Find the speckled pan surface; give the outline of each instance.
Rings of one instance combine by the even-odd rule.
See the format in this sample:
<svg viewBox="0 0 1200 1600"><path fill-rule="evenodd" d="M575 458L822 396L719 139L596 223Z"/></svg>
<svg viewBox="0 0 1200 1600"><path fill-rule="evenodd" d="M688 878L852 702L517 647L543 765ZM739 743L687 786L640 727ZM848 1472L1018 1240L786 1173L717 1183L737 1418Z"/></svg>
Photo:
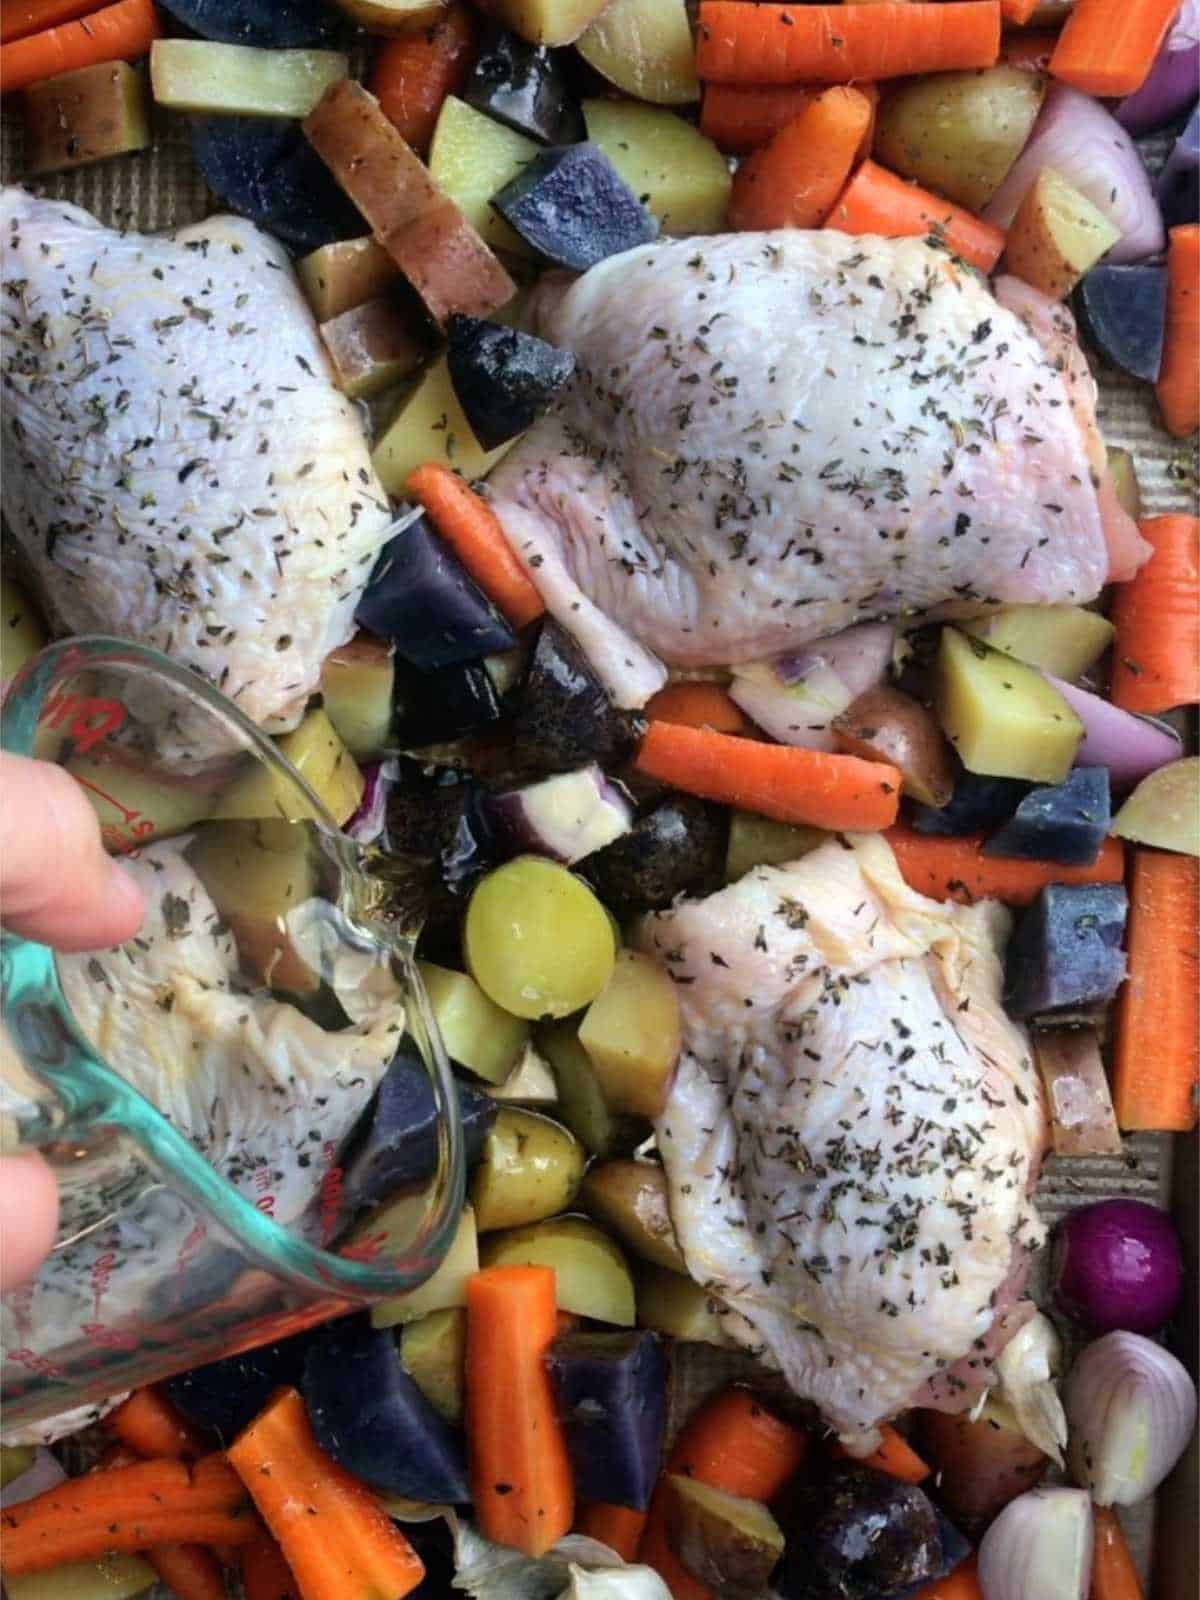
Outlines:
<svg viewBox="0 0 1200 1600"><path fill-rule="evenodd" d="M1083 1203L1110 1196L1132 1196L1174 1209L1193 1268L1191 1301L1176 1343L1177 1351L1195 1371L1197 1363L1196 1286L1198 1198L1196 1144L1154 1134L1127 1137L1123 1157L1048 1158L1038 1191L1039 1208L1049 1222ZM79 204L110 225L152 231L198 221L217 206L191 161L185 119L156 112L155 144L150 151L32 182L37 193ZM1128 449L1135 455L1144 504L1149 514L1196 508L1197 466L1192 445L1171 440L1158 425L1151 390L1106 368L1098 372L1101 393L1099 419L1107 444ZM1146 1576L1148 1600L1196 1600L1200 1592L1200 1536L1196 1509L1200 1502L1196 1443L1155 1506L1139 1507L1127 1523ZM674 1405L676 1416L684 1416L703 1395L734 1375L748 1376L752 1368L745 1360L696 1345L677 1369ZM5 182L22 181L22 142L19 118L5 111L0 142L0 176Z"/></svg>

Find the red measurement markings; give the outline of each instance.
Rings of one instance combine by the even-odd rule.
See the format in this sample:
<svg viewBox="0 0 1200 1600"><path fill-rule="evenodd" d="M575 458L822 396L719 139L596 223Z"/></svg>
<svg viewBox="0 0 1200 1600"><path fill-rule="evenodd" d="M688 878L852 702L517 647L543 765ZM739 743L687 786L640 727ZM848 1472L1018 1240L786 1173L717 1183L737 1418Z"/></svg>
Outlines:
<svg viewBox="0 0 1200 1600"><path fill-rule="evenodd" d="M22 1366L38 1376L54 1379L63 1379L66 1375L63 1368L56 1363L32 1350L24 1348L9 1352L9 1360Z"/></svg>
<svg viewBox="0 0 1200 1600"><path fill-rule="evenodd" d="M85 754L125 723L127 712L119 701L59 692L47 698L38 720L52 728L64 728L80 754Z"/></svg>
<svg viewBox="0 0 1200 1600"><path fill-rule="evenodd" d="M100 1322L93 1321L82 1325L81 1331L95 1343L105 1348L127 1352L139 1349L143 1342L140 1337L132 1333L111 1328Z"/></svg>
<svg viewBox="0 0 1200 1600"><path fill-rule="evenodd" d="M99 1257L92 1267L90 1276L94 1303L93 1312L94 1317L99 1318L101 1302L107 1290L114 1270L117 1264L117 1258L114 1252L108 1251Z"/></svg>

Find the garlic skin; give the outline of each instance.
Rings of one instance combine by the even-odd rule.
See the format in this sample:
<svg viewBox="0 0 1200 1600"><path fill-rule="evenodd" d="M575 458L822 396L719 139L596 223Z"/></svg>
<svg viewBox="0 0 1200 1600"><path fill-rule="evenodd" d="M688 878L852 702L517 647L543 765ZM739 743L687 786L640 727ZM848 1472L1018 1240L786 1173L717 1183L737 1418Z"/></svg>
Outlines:
<svg viewBox="0 0 1200 1600"><path fill-rule="evenodd" d="M1071 1370L1063 1391L1069 1427L1068 1466L1074 1480L1089 1490L1096 1505L1132 1505L1152 1495L1180 1458L1196 1425L1197 1392L1189 1373L1168 1350L1141 1335L1119 1329L1087 1345Z"/></svg>
<svg viewBox="0 0 1200 1600"><path fill-rule="evenodd" d="M978 1552L978 1579L984 1600L1089 1600L1094 1544L1094 1522L1091 1502L1085 1490L1062 1488L1038 1488L1016 1498L999 1514L984 1536Z"/></svg>
<svg viewBox="0 0 1200 1600"><path fill-rule="evenodd" d="M1059 1394L1057 1380L1062 1368L1062 1345L1054 1325L1039 1311L1025 1323L1004 1348L996 1362L999 1381L995 1395L1012 1413L1021 1432L1061 1468L1068 1437L1067 1419Z"/></svg>

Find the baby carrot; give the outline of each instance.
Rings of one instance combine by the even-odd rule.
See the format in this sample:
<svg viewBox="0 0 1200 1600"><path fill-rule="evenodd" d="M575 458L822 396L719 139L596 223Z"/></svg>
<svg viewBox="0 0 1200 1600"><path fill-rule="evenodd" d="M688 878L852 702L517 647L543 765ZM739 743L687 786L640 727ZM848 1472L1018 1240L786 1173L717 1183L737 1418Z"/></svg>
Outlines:
<svg viewBox="0 0 1200 1600"><path fill-rule="evenodd" d="M106 1418L104 1426L116 1439L143 1458L194 1458L212 1449L212 1443L183 1416L158 1388L148 1387L135 1392Z"/></svg>
<svg viewBox="0 0 1200 1600"><path fill-rule="evenodd" d="M734 84L776 85L809 82L843 83L996 64L1000 46L1001 18L999 0L942 0L938 3L887 3L869 6L744 4L739 0L703 0L700 11L696 66L701 79Z"/></svg>
<svg viewBox="0 0 1200 1600"><path fill-rule="evenodd" d="M0 42L7 44L12 40L74 20L97 8L97 0L6 0L0 11Z"/></svg>
<svg viewBox="0 0 1200 1600"><path fill-rule="evenodd" d="M85 16L8 43L0 54L0 93L7 93L75 69L116 60L132 60L147 53L161 30L153 0L121 0Z"/></svg>
<svg viewBox="0 0 1200 1600"><path fill-rule="evenodd" d="M1118 996L1112 1082L1113 1102L1119 1126L1125 1131L1189 1131L1197 1122L1197 1092L1200 1087L1200 1043L1194 1009L1200 970L1200 861L1192 857L1138 848L1134 853L1127 934L1128 974Z"/></svg>
<svg viewBox="0 0 1200 1600"><path fill-rule="evenodd" d="M1200 426L1200 225L1191 224L1170 229L1167 255L1168 285L1165 334L1162 361L1156 387L1156 394L1167 431L1178 437L1188 436Z"/></svg>
<svg viewBox="0 0 1200 1600"><path fill-rule="evenodd" d="M638 1547L647 1521L647 1513L623 1506L604 1502L591 1502L581 1507L577 1519L577 1532L595 1539L611 1548L627 1562L632 1563L636 1560Z"/></svg>
<svg viewBox="0 0 1200 1600"><path fill-rule="evenodd" d="M412 148L423 154L428 147L446 96L458 93L470 75L477 51L478 30L474 11L462 0L456 0L427 27L384 39L373 62L368 83L388 118Z"/></svg>
<svg viewBox="0 0 1200 1600"><path fill-rule="evenodd" d="M1076 0L1063 27L1050 64L1050 74L1081 91L1101 97L1116 97L1131 94L1144 83L1180 6L1180 0L1124 0L1117 6L1109 0Z"/></svg>
<svg viewBox="0 0 1200 1600"><path fill-rule="evenodd" d="M753 734L753 725L725 689L712 682L680 682L669 685L654 695L645 707L645 714L649 718L687 727L706 728L725 734Z"/></svg>
<svg viewBox="0 0 1200 1600"><path fill-rule="evenodd" d="M728 215L729 227L739 231L769 230L788 227L812 229L822 226L842 190L872 119L872 102L857 89L835 85L816 94L768 144L739 166L733 186Z"/></svg>
<svg viewBox="0 0 1200 1600"><path fill-rule="evenodd" d="M897 816L901 778L896 768L846 755L835 755L670 724L652 720L635 761L639 771L691 794L758 812L779 821L832 829L875 830L890 826Z"/></svg>
<svg viewBox="0 0 1200 1600"><path fill-rule="evenodd" d="M467 570L514 627L522 627L544 612L544 603L517 556L512 550L491 507L455 473L443 465L431 462L416 469L407 480L406 492L425 507L442 537L451 545Z"/></svg>
<svg viewBox="0 0 1200 1600"><path fill-rule="evenodd" d="M903 179L870 160L864 160L839 197L825 225L851 235L875 234L887 237L934 236L965 261L986 273L992 271L1005 245L1004 231L924 189Z"/></svg>
<svg viewBox="0 0 1200 1600"><path fill-rule="evenodd" d="M1149 713L1200 703L1200 518L1179 513L1144 519L1139 526L1144 538L1154 547L1152 556L1131 580L1116 586L1111 614L1115 629L1111 688L1113 703L1129 711Z"/></svg>
<svg viewBox="0 0 1200 1600"><path fill-rule="evenodd" d="M1042 888L1052 883L1120 883L1124 875L1124 847L1119 839L1106 839L1095 862L1085 867L1067 867L1055 863L985 855L983 834L952 837L922 835L900 823L885 833L905 881L917 891L939 901L953 900L969 904L978 899L995 898L1017 907L1032 904Z"/></svg>
<svg viewBox="0 0 1200 1600"><path fill-rule="evenodd" d="M876 1450L862 1460L862 1464L871 1467L910 1484L919 1484L929 1477L931 1469L899 1432L889 1424L880 1424L881 1443ZM845 1453L838 1447L834 1453L841 1455Z"/></svg>
<svg viewBox="0 0 1200 1600"><path fill-rule="evenodd" d="M712 83L705 85L700 118L700 129L726 153L746 154L765 144L794 118L812 98L815 90L807 85L790 85L774 88Z"/></svg>
<svg viewBox="0 0 1200 1600"><path fill-rule="evenodd" d="M1110 1507L1095 1507L1093 1511L1094 1525L1094 1542L1090 1600L1145 1600L1138 1572L1115 1510Z"/></svg>

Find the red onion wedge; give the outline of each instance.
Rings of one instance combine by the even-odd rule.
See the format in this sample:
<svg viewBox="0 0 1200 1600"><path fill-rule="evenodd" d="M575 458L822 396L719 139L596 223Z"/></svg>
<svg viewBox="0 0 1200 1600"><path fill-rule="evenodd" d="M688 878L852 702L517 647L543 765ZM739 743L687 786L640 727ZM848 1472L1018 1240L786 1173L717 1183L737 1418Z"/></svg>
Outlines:
<svg viewBox="0 0 1200 1600"><path fill-rule="evenodd" d="M1041 169L1052 167L1073 184L1121 230L1122 237L1104 259L1113 263L1138 261L1159 253L1166 246L1163 223L1151 181L1130 135L1098 101L1061 83L1051 83L1031 138L983 213L985 220L1006 228Z"/></svg>
<svg viewBox="0 0 1200 1600"><path fill-rule="evenodd" d="M614 842L631 829L633 809L625 792L606 777L597 764L593 764L573 772L559 775L490 797L489 810L499 828L517 850L533 850L567 866Z"/></svg>
<svg viewBox="0 0 1200 1600"><path fill-rule="evenodd" d="M1089 1344L1076 1361L1065 1386L1064 1399L1070 1431L1068 1458L1074 1480L1088 1488L1096 1505L1133 1505L1151 1496L1180 1459L1190 1439L1197 1417L1196 1386L1180 1361L1162 1346L1137 1333L1116 1330Z"/></svg>
<svg viewBox="0 0 1200 1600"><path fill-rule="evenodd" d="M1087 1600L1091 1581L1094 1540L1092 1506L1085 1491L1065 1488L1038 1488L1018 1497L1002 1510L985 1535L979 1549L978 1579L984 1600Z"/></svg>
<svg viewBox="0 0 1200 1600"><path fill-rule="evenodd" d="M829 752L836 748L829 724L861 694L882 681L891 660L895 631L891 624L862 624L767 662L747 663L735 666L729 695L760 726L779 742Z"/></svg>
<svg viewBox="0 0 1200 1600"><path fill-rule="evenodd" d="M38 1446L32 1465L0 1491L0 1507L7 1509L55 1488L66 1479L67 1474L51 1451L43 1446Z"/></svg>
<svg viewBox="0 0 1200 1600"><path fill-rule="evenodd" d="M1049 674L1044 675L1082 720L1085 732L1075 757L1075 765L1085 767L1102 766L1108 768L1112 789L1128 791L1150 773L1179 759L1182 749L1180 737L1164 724L1127 712L1096 695Z"/></svg>

